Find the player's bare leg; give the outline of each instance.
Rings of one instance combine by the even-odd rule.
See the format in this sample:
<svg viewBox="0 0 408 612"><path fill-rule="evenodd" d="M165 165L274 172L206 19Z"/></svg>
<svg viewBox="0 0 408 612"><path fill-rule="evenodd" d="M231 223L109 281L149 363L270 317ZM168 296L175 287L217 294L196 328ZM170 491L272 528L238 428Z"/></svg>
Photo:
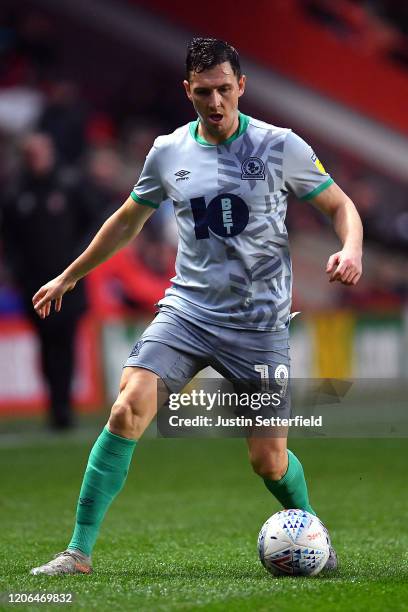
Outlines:
<svg viewBox="0 0 408 612"><path fill-rule="evenodd" d="M286 437L266 437L266 430L265 437L255 436L249 436L247 439L249 458L254 471L264 479L268 479L272 481L278 481L286 474L288 467L288 463L287 442ZM280 435L276 432L275 436Z"/></svg>
<svg viewBox="0 0 408 612"><path fill-rule="evenodd" d="M123 372L120 384L120 390L117 399L113 405L107 425L109 429L113 434L134 440L138 440L142 435L156 414L158 405L157 392L157 385L159 377L155 374L147 369L136 367L125 367Z"/></svg>
<svg viewBox="0 0 408 612"><path fill-rule="evenodd" d="M85 573L92 572L91 553L96 541L103 518L111 503L124 485L135 445L156 414L158 405L157 390L158 376L147 369L135 367L126 367L123 371L118 398L113 405L107 425L97 440L90 454L82 485L78 503L75 530L67 549L46 564L32 569L30 573L51 575ZM166 397L159 398L164 402Z"/></svg>
<svg viewBox="0 0 408 612"><path fill-rule="evenodd" d="M286 434L283 430L279 432L275 430L270 432L264 431L262 436L248 436L247 441L250 461L255 472L262 477L267 488L285 508L298 508L316 514L309 502L308 491L302 465L298 459L287 447ZM323 524L326 533L330 551L330 555L325 567L327 569L337 569L337 555L331 543L330 536Z"/></svg>

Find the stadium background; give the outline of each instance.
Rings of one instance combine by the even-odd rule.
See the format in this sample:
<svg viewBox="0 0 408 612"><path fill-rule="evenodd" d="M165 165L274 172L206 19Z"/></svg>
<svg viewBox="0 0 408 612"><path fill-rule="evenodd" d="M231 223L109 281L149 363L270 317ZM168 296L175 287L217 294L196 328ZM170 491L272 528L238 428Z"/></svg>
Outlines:
<svg viewBox="0 0 408 612"><path fill-rule="evenodd" d="M355 202L365 225L364 276L356 289L328 284L324 271L328 256L337 249L337 241L328 222L308 205L291 199L287 218L294 265L294 309L303 313L292 324L292 355L294 376L408 379L408 188L408 10L405 2L381 0L273 0L208 2L201 9L180 0L87 0L86 4L75 0L3 0L0 9L0 181L2 194L20 166L19 143L31 130L42 129L54 137L61 167L100 196L96 220L104 219L126 198L137 178L153 138L195 118L182 89L185 47L192 35L211 35L224 38L239 48L244 70L248 75L247 91L240 106L242 111L279 125L289 126L310 142L328 171ZM85 281L89 304L77 340L77 365L73 393L78 410L94 414L80 419L81 426L59 448L45 445L42 416L46 405L46 390L40 374L37 338L23 313L21 294L2 255L0 262L0 419L3 489L16 522L18 516L36 531L44 519L34 488L46 487L39 477L20 499L12 483L32 465L48 478L47 499L66 495L74 503L80 473L98 422L102 422L116 390L122 364L138 334L153 316L153 304L162 294L172 273L176 236L170 202L163 205L134 243L90 275ZM327 487L337 485L325 511L349 545L363 527L373 547L375 523L393 506L388 496L376 508L376 520L365 522L364 503L375 496L375 480L384 480L395 470L388 494L401 495L403 475L394 469L406 455L404 439L394 445L383 443L326 446L327 467L303 447L309 474L323 476L313 491L322 504L327 502ZM203 489L220 493L236 466L217 449L209 460L204 446L188 443L171 451L175 466L191 465L178 482L170 476L170 484L187 504L209 504L208 496L199 499L194 480L192 452L215 471L222 462L227 474L216 485L208 473L202 474ZM148 477L166 469L157 446L151 454L147 444L145 452L150 461L138 512L152 513L151 498L161 507L172 505L171 491L160 496ZM368 476L346 505L356 533L335 514L349 483L341 470L353 470L355 458L364 456L362 471ZM154 565L150 548L154 534L138 532L140 548ZM40 536L43 548L35 544L35 552L47 556L55 543L51 532ZM163 541L169 511L152 512ZM10 551L23 541L17 525L10 532ZM34 445L11 459L7 450L28 443ZM63 508L61 522L69 531L73 514ZM232 521L234 534L253 522L253 516L244 523ZM376 454L383 453L381 472L372 472ZM130 502L121 501L122 516L131 516ZM133 533L125 530L114 542L128 542ZM55 532L61 525L50 516L48 527ZM32 558L25 549L23 575ZM220 537L226 555L228 533ZM161 441L164 458L171 448ZM221 502L233 512L233 500ZM72 450L79 448L79 459L73 460ZM260 526L267 510L258 511ZM74 445L86 437L83 448ZM208 538L215 526L207 525Z"/></svg>

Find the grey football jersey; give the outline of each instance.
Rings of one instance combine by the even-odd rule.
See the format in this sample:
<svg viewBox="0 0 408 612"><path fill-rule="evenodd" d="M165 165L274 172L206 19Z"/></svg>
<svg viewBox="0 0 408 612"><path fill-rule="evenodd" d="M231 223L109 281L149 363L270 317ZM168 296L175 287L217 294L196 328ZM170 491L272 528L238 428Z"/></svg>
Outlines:
<svg viewBox="0 0 408 612"><path fill-rule="evenodd" d="M175 278L159 304L172 306L186 317L230 327L273 330L285 327L288 323L291 303L292 272L285 221L288 193L292 192L300 199L310 199L333 183L309 145L290 130L273 126L240 113L239 130L220 146L207 143L198 135L198 121L185 125L169 135L158 137L148 155L139 180L131 194L136 203L156 208L168 197L173 201L179 236Z"/></svg>

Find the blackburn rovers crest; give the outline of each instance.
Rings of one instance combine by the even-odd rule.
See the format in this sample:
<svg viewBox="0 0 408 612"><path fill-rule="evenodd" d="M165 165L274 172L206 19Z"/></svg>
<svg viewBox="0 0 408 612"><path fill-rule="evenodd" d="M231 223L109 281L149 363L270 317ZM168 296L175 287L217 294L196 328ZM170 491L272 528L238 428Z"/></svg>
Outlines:
<svg viewBox="0 0 408 612"><path fill-rule="evenodd" d="M264 163L260 158L256 157L250 157L243 161L241 168L241 179L246 180L265 180L265 167Z"/></svg>

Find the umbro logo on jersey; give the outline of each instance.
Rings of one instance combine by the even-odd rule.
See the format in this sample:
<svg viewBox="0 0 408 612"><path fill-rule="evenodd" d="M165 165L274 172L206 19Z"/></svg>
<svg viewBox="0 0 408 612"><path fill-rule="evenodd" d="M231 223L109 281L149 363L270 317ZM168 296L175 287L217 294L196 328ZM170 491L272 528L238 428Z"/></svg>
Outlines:
<svg viewBox="0 0 408 612"><path fill-rule="evenodd" d="M175 176L178 177L175 182L182 180L189 180L190 177L188 175L192 172L185 170L181 170L177 172L176 171Z"/></svg>

